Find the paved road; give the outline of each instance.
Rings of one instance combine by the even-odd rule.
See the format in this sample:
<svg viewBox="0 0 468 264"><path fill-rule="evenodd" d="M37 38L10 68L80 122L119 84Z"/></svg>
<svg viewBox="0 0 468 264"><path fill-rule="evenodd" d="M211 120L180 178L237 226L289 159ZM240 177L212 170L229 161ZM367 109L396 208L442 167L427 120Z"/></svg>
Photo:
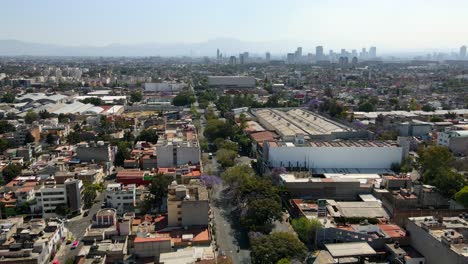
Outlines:
<svg viewBox="0 0 468 264"><path fill-rule="evenodd" d="M80 241L79 246L75 249L71 249L69 245L63 244L59 251L54 259L58 259L60 263L65 263L66 259L73 258L78 254L84 244L81 241L84 235L87 228L91 223L92 216L97 213L98 210L101 209L101 205L105 194L105 191L98 195L96 199L100 201L96 203L89 209L89 214L85 218L81 215L69 220L71 221L67 223L66 222L65 226L73 235L74 239Z"/></svg>
<svg viewBox="0 0 468 264"><path fill-rule="evenodd" d="M216 245L219 247L218 254L224 253L232 258L233 262L237 264L250 263L250 251L248 251L246 234L238 234L233 228L233 224L230 220L229 214L231 210L230 206L222 200L222 190L225 189L221 186L216 186L213 190L213 200L212 205L213 221L215 232Z"/></svg>

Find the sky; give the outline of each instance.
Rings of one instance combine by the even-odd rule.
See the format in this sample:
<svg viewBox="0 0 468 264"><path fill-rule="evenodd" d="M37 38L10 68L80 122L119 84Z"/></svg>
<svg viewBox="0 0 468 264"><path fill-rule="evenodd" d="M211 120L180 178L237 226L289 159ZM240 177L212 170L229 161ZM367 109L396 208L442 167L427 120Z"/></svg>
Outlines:
<svg viewBox="0 0 468 264"><path fill-rule="evenodd" d="M362 47L377 46L379 50L394 51L417 50L457 50L462 45L468 44L468 1L463 0L212 0L18 0L1 0L0 39L12 39L30 42L77 46L102 46L112 44L173 43L196 43L218 38L235 38L243 41L279 43L283 41L295 46L303 46L305 50L311 50L318 45L323 45L326 49L358 49Z"/></svg>

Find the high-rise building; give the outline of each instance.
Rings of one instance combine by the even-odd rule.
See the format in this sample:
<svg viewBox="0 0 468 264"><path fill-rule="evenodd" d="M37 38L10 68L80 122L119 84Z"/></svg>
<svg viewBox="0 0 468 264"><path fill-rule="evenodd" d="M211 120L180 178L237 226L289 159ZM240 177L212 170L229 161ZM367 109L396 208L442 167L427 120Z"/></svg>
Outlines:
<svg viewBox="0 0 468 264"><path fill-rule="evenodd" d="M268 63L270 61L271 57L271 56L270 52L266 52L265 57L265 59Z"/></svg>
<svg viewBox="0 0 468 264"><path fill-rule="evenodd" d="M324 59L323 46L317 46L316 49L316 60L322 60Z"/></svg>
<svg viewBox="0 0 468 264"><path fill-rule="evenodd" d="M236 56L230 56L230 57L229 61L230 65L236 65L237 61L237 60Z"/></svg>
<svg viewBox="0 0 468 264"><path fill-rule="evenodd" d="M241 65L245 63L245 60L244 53L240 53L239 56L239 64L241 64Z"/></svg>
<svg viewBox="0 0 468 264"><path fill-rule="evenodd" d="M466 58L467 50L467 46L464 45L460 47L460 57L462 58Z"/></svg>
<svg viewBox="0 0 468 264"><path fill-rule="evenodd" d="M298 59L302 57L302 47L298 47L295 53L296 58L298 58Z"/></svg>
<svg viewBox="0 0 468 264"><path fill-rule="evenodd" d="M376 56L377 58L376 47L370 47L369 53L369 57L372 58L376 58Z"/></svg>
<svg viewBox="0 0 468 264"><path fill-rule="evenodd" d="M217 57L216 57L219 62L220 56L220 51L221 50L217 49Z"/></svg>

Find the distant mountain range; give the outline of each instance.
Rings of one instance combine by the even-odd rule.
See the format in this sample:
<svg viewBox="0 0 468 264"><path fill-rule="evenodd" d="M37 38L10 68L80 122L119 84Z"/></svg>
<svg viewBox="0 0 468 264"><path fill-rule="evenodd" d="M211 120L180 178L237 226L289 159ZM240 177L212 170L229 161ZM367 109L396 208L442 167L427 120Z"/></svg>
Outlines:
<svg viewBox="0 0 468 264"><path fill-rule="evenodd" d="M290 50L294 51L295 46L290 43L284 41L270 42L246 42L235 39L225 38L217 38L205 42L195 43L178 43L168 44L154 43L125 45L119 44L112 44L104 46L71 46L26 42L15 40L0 40L0 56L21 56L25 55L38 56L216 56L216 51L219 47L221 53L225 56L237 55L241 52L247 51L263 55L266 51L277 52L286 52ZM276 49L271 50L272 46Z"/></svg>

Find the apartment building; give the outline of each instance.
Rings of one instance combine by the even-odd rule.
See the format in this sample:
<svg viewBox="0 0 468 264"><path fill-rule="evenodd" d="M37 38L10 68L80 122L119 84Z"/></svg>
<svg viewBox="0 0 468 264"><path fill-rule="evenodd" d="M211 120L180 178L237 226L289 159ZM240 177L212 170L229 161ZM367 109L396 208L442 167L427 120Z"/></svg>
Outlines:
<svg viewBox="0 0 468 264"><path fill-rule="evenodd" d="M136 185L133 184L129 185L125 185L118 183L112 183L107 185L106 194L106 203L107 207L116 209L118 214L124 214L125 212L129 212L133 211L135 207L136 197Z"/></svg>
<svg viewBox="0 0 468 264"><path fill-rule="evenodd" d="M448 147L454 154L459 155L468 155L468 130L448 130L450 131L440 132L438 133L437 142L438 145L440 145Z"/></svg>
<svg viewBox="0 0 468 264"><path fill-rule="evenodd" d="M172 227L176 227L207 226L209 223L209 206L208 193L205 187L197 180L192 180L188 185L179 185L174 181L168 187L168 196L167 200L168 216L168 225Z"/></svg>
<svg viewBox="0 0 468 264"><path fill-rule="evenodd" d="M64 184L56 184L55 181L51 180L46 181L42 187L38 190L37 190L35 194L37 201L36 209L40 211L44 216L53 216L56 214L56 210L58 206L62 206L70 209L70 213L80 212L82 207L82 194L84 189L83 184L81 180L73 179L67 179Z"/></svg>
<svg viewBox="0 0 468 264"><path fill-rule="evenodd" d="M176 167L187 164L195 165L196 164L200 164L201 154L200 146L194 129L189 129L180 128L173 130L166 130L164 136L159 139L156 145L157 165L159 167Z"/></svg>

